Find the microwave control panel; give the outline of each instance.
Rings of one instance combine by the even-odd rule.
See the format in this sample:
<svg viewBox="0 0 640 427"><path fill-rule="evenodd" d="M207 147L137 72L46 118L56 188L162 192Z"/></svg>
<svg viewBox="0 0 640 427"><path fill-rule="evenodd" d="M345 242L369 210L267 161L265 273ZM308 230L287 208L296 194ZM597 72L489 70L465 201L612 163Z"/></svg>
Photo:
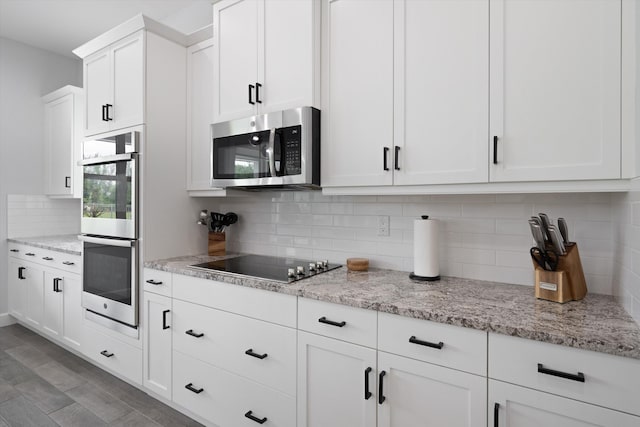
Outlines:
<svg viewBox="0 0 640 427"><path fill-rule="evenodd" d="M284 157L284 171L283 175L297 175L301 173L301 125L281 129L280 137L282 138L282 145Z"/></svg>

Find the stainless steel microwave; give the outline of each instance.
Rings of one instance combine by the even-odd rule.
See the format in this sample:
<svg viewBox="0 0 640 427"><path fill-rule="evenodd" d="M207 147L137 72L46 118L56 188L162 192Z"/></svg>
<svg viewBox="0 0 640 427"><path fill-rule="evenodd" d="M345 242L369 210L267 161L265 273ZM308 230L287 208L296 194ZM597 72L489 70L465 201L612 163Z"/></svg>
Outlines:
<svg viewBox="0 0 640 427"><path fill-rule="evenodd" d="M320 182L320 111L312 107L301 107L211 125L212 143L212 186L223 188L232 187L250 189L269 188L319 188Z"/></svg>

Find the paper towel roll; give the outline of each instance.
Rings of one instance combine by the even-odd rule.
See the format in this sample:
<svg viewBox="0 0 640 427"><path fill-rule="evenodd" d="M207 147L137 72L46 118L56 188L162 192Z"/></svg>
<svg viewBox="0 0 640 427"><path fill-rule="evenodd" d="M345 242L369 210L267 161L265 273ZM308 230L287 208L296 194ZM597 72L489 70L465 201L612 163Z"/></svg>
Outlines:
<svg viewBox="0 0 640 427"><path fill-rule="evenodd" d="M414 221L414 271L410 278L425 280L439 280L439 254L440 250L439 239L439 229L440 225L438 220L428 218L428 215Z"/></svg>

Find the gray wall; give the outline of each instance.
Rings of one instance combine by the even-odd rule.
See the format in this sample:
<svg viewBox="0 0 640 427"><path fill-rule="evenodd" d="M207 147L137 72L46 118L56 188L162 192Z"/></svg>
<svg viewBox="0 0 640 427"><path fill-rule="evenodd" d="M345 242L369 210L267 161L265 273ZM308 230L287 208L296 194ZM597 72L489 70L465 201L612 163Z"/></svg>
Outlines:
<svg viewBox="0 0 640 427"><path fill-rule="evenodd" d="M44 118L41 96L68 84L82 87L82 61L68 58L39 49L8 39L0 37L0 255L0 296L0 314L7 312L7 260L6 256L7 220L7 194L42 194L44 190L44 177L43 173L44 159L42 147Z"/></svg>

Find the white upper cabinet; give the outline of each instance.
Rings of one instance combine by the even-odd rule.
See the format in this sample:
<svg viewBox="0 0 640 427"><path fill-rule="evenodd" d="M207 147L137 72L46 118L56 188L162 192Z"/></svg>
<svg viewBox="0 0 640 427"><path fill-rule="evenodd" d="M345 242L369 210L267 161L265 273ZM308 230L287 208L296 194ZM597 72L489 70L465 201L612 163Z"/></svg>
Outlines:
<svg viewBox="0 0 640 427"><path fill-rule="evenodd" d="M570 1L548 0L491 0L490 33L491 104L490 109L491 181L533 181L599 179L615 179L621 177L620 161L621 145L620 133L621 103L621 0L574 0Z"/></svg>
<svg viewBox="0 0 640 427"><path fill-rule="evenodd" d="M366 2L355 0L323 0L323 94L321 183L322 187L333 186L364 186L392 184L393 106L393 0Z"/></svg>
<svg viewBox="0 0 640 427"><path fill-rule="evenodd" d="M402 185L488 182L487 148L486 139L488 131L488 39L489 0L470 0L452 1L446 0L418 1L396 0L394 14L394 150L398 150L397 169L394 156L393 184Z"/></svg>
<svg viewBox="0 0 640 427"><path fill-rule="evenodd" d="M319 82L319 2L312 0L225 0L213 5L214 47L213 64L214 92L218 95L214 98L213 115L214 123L277 110L309 105L317 107Z"/></svg>
<svg viewBox="0 0 640 427"><path fill-rule="evenodd" d="M144 123L144 31L139 31L88 56L84 60L84 87L86 91L86 99L84 133L88 136Z"/></svg>
<svg viewBox="0 0 640 427"><path fill-rule="evenodd" d="M52 197L71 197L80 198L82 191L82 172L76 161L81 160L82 116L83 110L82 89L71 86L66 86L43 97L45 122L45 193Z"/></svg>
<svg viewBox="0 0 640 427"><path fill-rule="evenodd" d="M187 190L211 190L211 149L210 126L213 121L213 110L214 96L212 75L213 67L213 40L209 39L187 48Z"/></svg>
<svg viewBox="0 0 640 427"><path fill-rule="evenodd" d="M342 0L327 0L324 4L325 40L323 157L322 186L415 185L430 184L487 182L488 174L486 141L488 130L488 0L445 1L441 0L423 2L400 0L369 2Z"/></svg>

